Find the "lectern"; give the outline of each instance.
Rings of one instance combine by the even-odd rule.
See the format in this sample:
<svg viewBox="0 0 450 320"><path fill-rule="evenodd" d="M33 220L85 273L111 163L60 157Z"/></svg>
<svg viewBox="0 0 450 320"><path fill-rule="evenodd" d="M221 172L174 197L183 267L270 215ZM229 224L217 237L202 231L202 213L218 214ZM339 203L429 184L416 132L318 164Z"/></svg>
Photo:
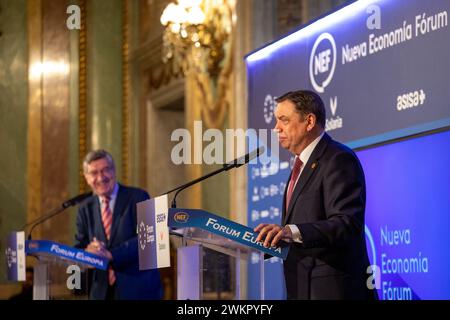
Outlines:
<svg viewBox="0 0 450 320"><path fill-rule="evenodd" d="M25 281L25 256L28 255L37 258L37 262L34 267L33 284L33 300L47 300L51 299L52 295L49 289L52 279L62 279L68 290L76 289L68 286L72 283L69 278L72 274L79 273L87 268L97 268L103 270L107 270L108 266L108 259L94 254L89 253L83 250L52 241L48 240L25 240L24 232L12 232L8 237L6 253L8 272L8 280L13 281Z"/></svg>
<svg viewBox="0 0 450 320"><path fill-rule="evenodd" d="M140 270L158 268L159 249L167 247L158 242L165 237L161 225L162 220L166 219L166 228L170 229L172 243L178 242L177 249L177 299L181 300L190 299L196 300L203 299L211 299L211 286L216 288L215 292L219 291L217 298L221 299L220 293L226 294L221 298L231 299L242 299L240 276L241 263L250 259L259 263L261 271L260 282L261 296L264 300L264 258L275 256L285 260L289 249L288 245L275 248L265 248L260 242L256 242L257 234L250 228L206 211L197 209L181 209L177 208L163 209L157 198L139 203L137 207L138 217ZM220 263L227 260L227 263ZM168 214L163 214L164 210ZM159 226L155 225L157 221Z"/></svg>

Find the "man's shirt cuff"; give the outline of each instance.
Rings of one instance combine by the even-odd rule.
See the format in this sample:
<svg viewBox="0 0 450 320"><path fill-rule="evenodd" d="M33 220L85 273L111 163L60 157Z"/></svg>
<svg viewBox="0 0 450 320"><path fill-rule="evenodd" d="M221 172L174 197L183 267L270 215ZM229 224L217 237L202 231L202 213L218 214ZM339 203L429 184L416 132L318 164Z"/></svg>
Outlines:
<svg viewBox="0 0 450 320"><path fill-rule="evenodd" d="M294 242L301 243L303 242L302 239L300 231L298 227L294 224L288 224L287 227L289 227L291 231L292 235L292 241Z"/></svg>

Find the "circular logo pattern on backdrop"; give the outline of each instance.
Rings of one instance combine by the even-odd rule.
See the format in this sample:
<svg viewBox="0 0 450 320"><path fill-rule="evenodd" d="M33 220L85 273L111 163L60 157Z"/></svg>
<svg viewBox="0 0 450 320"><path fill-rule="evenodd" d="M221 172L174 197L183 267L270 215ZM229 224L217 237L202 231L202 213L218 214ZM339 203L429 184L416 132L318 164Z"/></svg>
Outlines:
<svg viewBox="0 0 450 320"><path fill-rule="evenodd" d="M274 114L275 103L274 99L276 99L269 94L267 95L266 96L264 102L264 109L263 107L264 115L264 119L267 124L269 124L272 122Z"/></svg>

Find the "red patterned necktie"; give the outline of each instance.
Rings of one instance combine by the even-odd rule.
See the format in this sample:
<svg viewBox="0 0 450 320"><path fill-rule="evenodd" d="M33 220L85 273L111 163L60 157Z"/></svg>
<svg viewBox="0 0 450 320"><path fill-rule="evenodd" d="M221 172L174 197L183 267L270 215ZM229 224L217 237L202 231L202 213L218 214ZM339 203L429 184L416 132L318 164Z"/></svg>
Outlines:
<svg viewBox="0 0 450 320"><path fill-rule="evenodd" d="M106 236L108 240L110 239L112 223L112 214L111 209L109 205L110 199L111 201L110 197L107 196L102 198L102 221ZM110 266L108 270L108 280L110 285L113 285L115 281L115 275L113 270L111 266Z"/></svg>
<svg viewBox="0 0 450 320"><path fill-rule="evenodd" d="M297 179L300 173L301 165L302 167L302 161L298 158L300 157L296 157L292 171L291 177L289 181L286 199L286 212L288 211L290 200L296 184Z"/></svg>

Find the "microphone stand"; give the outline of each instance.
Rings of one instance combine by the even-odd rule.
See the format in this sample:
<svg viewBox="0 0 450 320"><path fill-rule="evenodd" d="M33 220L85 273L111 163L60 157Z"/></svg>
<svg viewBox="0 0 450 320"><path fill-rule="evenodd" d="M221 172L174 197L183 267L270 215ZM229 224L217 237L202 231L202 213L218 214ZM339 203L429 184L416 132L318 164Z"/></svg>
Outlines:
<svg viewBox="0 0 450 320"><path fill-rule="evenodd" d="M171 208L176 208L176 198L179 193L185 189L204 180L209 178L222 172L227 171L233 168L237 168L247 163L264 153L266 147L262 146L255 150L245 155L230 162L223 164L223 167L187 183L170 190L163 194L168 194L176 191L173 199L171 204ZM182 245L185 246L185 234L182 234L169 230L169 234L182 238Z"/></svg>
<svg viewBox="0 0 450 320"><path fill-rule="evenodd" d="M69 207L73 206L77 204L86 198L92 195L92 192L88 192L83 194L82 194L75 197L62 203L60 206L52 210L47 214L29 223L25 224L22 228L23 229L31 225L31 228L28 235L28 240L32 240L32 232L36 226L62 212Z"/></svg>
<svg viewBox="0 0 450 320"><path fill-rule="evenodd" d="M29 232L28 236L28 240L32 240L32 232L36 226L56 215L60 213L66 209L66 207L61 207L63 206L54 209L44 216L39 218L35 221L31 223L24 226L24 228L31 224L32 226Z"/></svg>
<svg viewBox="0 0 450 320"><path fill-rule="evenodd" d="M249 153L242 157L238 158L233 161L224 164L223 167L203 176L196 179L166 192L163 194L168 194L177 191L175 194L171 204L171 208L176 208L176 198L179 193L183 190L191 186L211 177L224 171L227 171L233 168L239 167L247 163L254 158L260 156L264 151L264 147L261 147Z"/></svg>
<svg viewBox="0 0 450 320"><path fill-rule="evenodd" d="M173 189L164 194L166 194L173 193L171 192L177 191L175 194L173 199L171 205L172 208L176 208L176 198L179 193L183 190L189 187L206 179L227 170L231 169L231 167L225 167L225 164L224 167L216 170L208 174L189 182L183 185Z"/></svg>

